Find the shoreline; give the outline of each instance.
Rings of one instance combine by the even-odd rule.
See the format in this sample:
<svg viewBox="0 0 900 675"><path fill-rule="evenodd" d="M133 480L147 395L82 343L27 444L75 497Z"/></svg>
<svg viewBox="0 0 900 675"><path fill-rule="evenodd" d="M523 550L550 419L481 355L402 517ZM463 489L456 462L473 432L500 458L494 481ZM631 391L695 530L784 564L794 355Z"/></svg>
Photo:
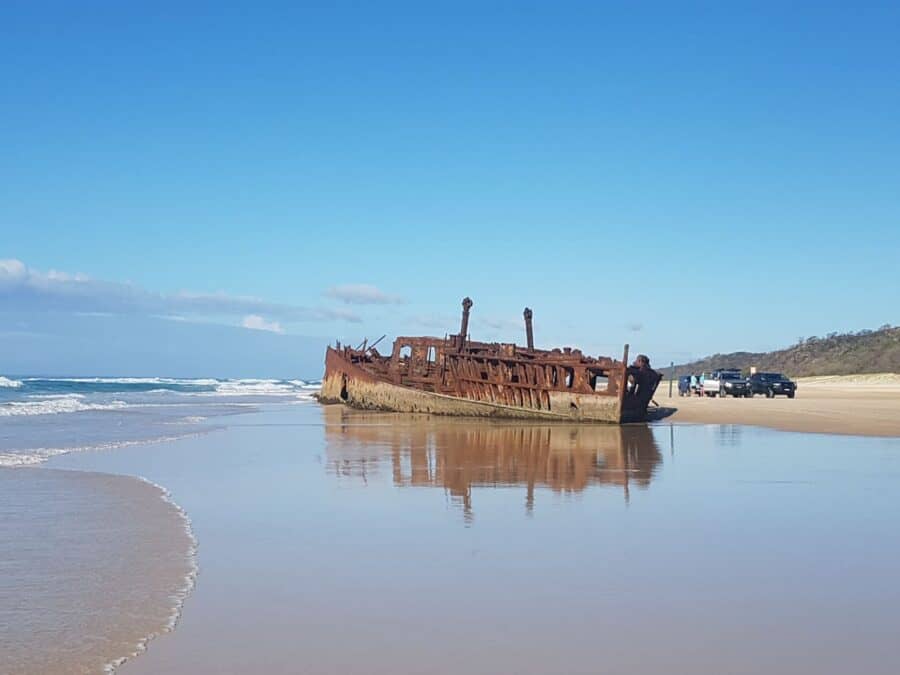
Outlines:
<svg viewBox="0 0 900 675"><path fill-rule="evenodd" d="M672 398L668 397L668 381L661 384L655 399L660 407L656 421L693 424L732 424L764 427L781 431L876 437L900 437L900 385L893 383L858 382L845 379L832 378L824 381L799 380L796 398L777 397L772 399L757 396L750 399L690 397L679 397L674 389Z"/></svg>
<svg viewBox="0 0 900 675"><path fill-rule="evenodd" d="M722 433L676 424L671 447L669 430L657 425L624 428L621 438L612 425L535 425L473 425L462 419L410 415L407 425L384 413L342 414L338 407L308 406L266 408L217 435L186 439L153 447L71 454L53 458L50 466L150 478L176 495L203 544L203 575L175 629L114 671L135 675L255 672L263 661L270 673L415 673L426 660L434 673L503 669L538 675L565 660L572 672L594 672L599 639L611 670L650 674L676 659L687 673L720 670L744 657L750 672L772 671L785 662L804 672L840 673L855 664L870 672L884 672L871 657L883 643L874 627L892 624L892 615L873 617L861 634L847 637L843 620L847 607L865 617L883 605L882 568L894 560L893 548L874 559L858 541L857 508L869 513L873 474L885 484L868 531L889 532L895 475L884 471L881 442L777 436L767 429ZM814 621L795 621L795 608L813 593L822 600ZM835 534L851 538L837 553L822 560L816 543ZM849 565L876 582L862 588L840 584ZM648 654L637 637L650 628L665 641ZM425 625L434 639L412 641L415 650L398 663L396 656ZM595 571L603 565L621 572L598 586ZM658 575L658 558L675 561L671 576ZM573 582L548 586L547 580L562 569ZM715 654L696 657L699 644L718 644ZM830 637L826 653L805 648L820 642L823 633ZM759 550L774 537L775 543L760 568ZM817 577L802 574L812 563L820 566ZM631 636L636 649L615 649ZM650 541L654 555L635 556ZM860 460L847 467L847 448ZM530 652L535 633L546 638ZM587 541L572 532L591 528ZM535 557L535 540L547 543ZM723 513L743 520L738 528ZM692 608L691 621L676 621ZM749 614L732 611L749 603ZM735 574L748 581L735 587Z"/></svg>
<svg viewBox="0 0 900 675"><path fill-rule="evenodd" d="M699 425L737 425L803 433L891 438L900 437L900 386L893 383L860 383L856 386L839 382L805 382L801 379L797 398L711 399L668 396L668 382L661 383L662 394L655 399L668 412L649 425L652 429L668 422L680 427ZM163 648L163 653L145 661L150 643L162 635L171 634L178 636L185 603L195 590L198 571L198 541L192 520L186 509L174 500L170 489L162 484L171 484L188 503L203 500L202 496L185 491L174 474L161 475L145 463L148 456L129 443L113 451L95 449L48 457L43 466L3 467L8 470L40 472L44 470L103 475L110 480L131 479L152 487L159 498L174 510L189 541L187 556L189 569L178 589L166 597L173 602L168 620L136 641L127 653L107 661L101 672L152 672L162 662L174 667L181 660L174 657L181 645ZM207 447L206 432L163 440L156 439L133 445L155 445L162 454L170 454L177 447ZM223 440L242 433L233 427Z"/></svg>
<svg viewBox="0 0 900 675"><path fill-rule="evenodd" d="M152 640L175 630L182 615L184 604L195 588L199 570L198 557L199 543L193 529L191 520L186 511L173 499L169 490L163 486L143 476L122 474L106 474L111 476L134 479L149 485L158 490L160 499L173 508L181 520L182 527L190 543L186 556L189 562L189 571L185 577L183 586L170 596L174 601L170 616L166 624L161 629L151 632L139 640L132 653L112 660L106 663L103 669L103 673L115 673L121 666L146 652L149 644ZM166 442L179 439L167 439L160 442ZM77 469L63 469L69 471L77 471Z"/></svg>
<svg viewBox="0 0 900 675"><path fill-rule="evenodd" d="M3 536L11 548L2 555L12 566L6 583L0 583L0 595L8 602L1 608L13 648L3 654L9 673L43 672L48 673L86 672L113 673L147 651L148 644L159 636L172 632L181 619L184 603L195 587L198 573L198 542L190 518L165 487L142 476L129 473L45 465L0 467L0 480L5 488L0 507L9 528L15 523L20 536ZM53 542L65 542L60 556ZM29 551L29 558L20 558L21 551ZM31 608L22 616L23 607Z"/></svg>

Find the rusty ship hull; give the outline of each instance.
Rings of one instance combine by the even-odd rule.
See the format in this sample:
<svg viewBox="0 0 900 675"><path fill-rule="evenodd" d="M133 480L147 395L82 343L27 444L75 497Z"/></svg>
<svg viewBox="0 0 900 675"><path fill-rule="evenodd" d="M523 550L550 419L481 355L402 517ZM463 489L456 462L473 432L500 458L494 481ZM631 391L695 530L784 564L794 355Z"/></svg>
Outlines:
<svg viewBox="0 0 900 675"><path fill-rule="evenodd" d="M463 304L463 318L460 334L443 337L397 337L391 354L383 356L373 347L328 347L325 373L319 398L324 403L340 403L360 409L457 416L618 424L645 420L648 405L660 378L652 369L639 371L627 365L628 345L621 361L606 357L589 357L576 349L534 349L530 309L525 311L528 346L503 343L472 342L467 336L468 314L472 304L467 298Z"/></svg>

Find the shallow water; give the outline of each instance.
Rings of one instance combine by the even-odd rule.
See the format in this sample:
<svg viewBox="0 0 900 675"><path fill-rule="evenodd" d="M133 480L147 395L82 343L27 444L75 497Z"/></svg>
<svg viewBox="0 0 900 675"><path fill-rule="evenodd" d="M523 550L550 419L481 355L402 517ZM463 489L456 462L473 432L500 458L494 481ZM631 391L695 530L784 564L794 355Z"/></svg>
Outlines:
<svg viewBox="0 0 900 675"><path fill-rule="evenodd" d="M0 467L0 673L7 675L95 673L142 649L146 638L167 630L173 624L180 601L188 591L194 568L191 537L183 516L158 487L134 478L83 472Z"/></svg>
<svg viewBox="0 0 900 675"><path fill-rule="evenodd" d="M189 599L179 629L152 643L148 652L121 668L124 673L212 673L227 672L308 673L799 673L900 673L895 641L900 618L898 518L900 514L900 440L785 433L738 426L626 427L530 426L352 412L313 405L285 406L229 419L228 430L159 446L55 457L50 465L142 474L166 486L191 516L200 543L201 582Z"/></svg>

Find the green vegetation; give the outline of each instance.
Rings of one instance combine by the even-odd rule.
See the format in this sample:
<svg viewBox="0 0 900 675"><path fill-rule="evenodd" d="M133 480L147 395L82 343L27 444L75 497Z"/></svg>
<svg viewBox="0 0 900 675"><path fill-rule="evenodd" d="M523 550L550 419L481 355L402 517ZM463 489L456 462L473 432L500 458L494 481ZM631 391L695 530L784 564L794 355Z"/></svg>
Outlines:
<svg viewBox="0 0 900 675"><path fill-rule="evenodd" d="M876 330L865 330L844 334L832 333L824 337L800 338L798 342L788 348L767 353L737 352L726 354L716 354L694 362L676 366L676 374L698 373L719 368L740 368L748 373L751 366L756 366L759 371L783 372L791 377L838 375L893 372L900 373L900 327L893 327L888 324Z"/></svg>

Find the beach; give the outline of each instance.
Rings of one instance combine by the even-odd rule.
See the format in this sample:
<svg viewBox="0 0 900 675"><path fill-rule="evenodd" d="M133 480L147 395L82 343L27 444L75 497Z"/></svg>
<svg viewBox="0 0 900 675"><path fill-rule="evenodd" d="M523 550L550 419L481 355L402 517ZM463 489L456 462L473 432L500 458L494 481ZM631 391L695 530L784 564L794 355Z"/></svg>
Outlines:
<svg viewBox="0 0 900 675"><path fill-rule="evenodd" d="M77 400L88 409L55 414L55 425L105 440L91 449L22 447L0 455L15 466L0 467L4 574L0 592L0 673L250 673L285 673L621 672L634 673L895 673L900 667L891 636L900 619L900 592L892 580L900 555L894 532L900 503L900 438L892 433L898 397L891 384L801 383L797 399L668 399L665 384L656 399L679 409L646 426L545 424L364 412L312 402L307 383L186 383L153 399L118 391L115 408L98 410L91 393ZM45 415L19 414L11 432L17 439L29 419L53 439L62 436ZM132 434L109 445L107 428ZM156 438L163 423L181 436Z"/></svg>
<svg viewBox="0 0 900 675"><path fill-rule="evenodd" d="M0 251L0 675L900 675L900 328L897 318L900 148L900 5L835 3L254 3L4 3ZM711 397L678 397L678 378L703 383Z"/></svg>
<svg viewBox="0 0 900 675"><path fill-rule="evenodd" d="M103 673L143 651L150 640L173 629L183 601L193 586L195 573L194 540L188 519L160 487L133 477L81 471L62 471L45 468L0 468L0 655L0 671L6 675L62 675L70 673Z"/></svg>
<svg viewBox="0 0 900 675"><path fill-rule="evenodd" d="M758 395L751 399L692 397L678 397L676 382L670 399L668 381L661 383L654 398L661 407L675 410L668 419L673 422L684 423L757 425L786 431L892 437L900 436L900 376L884 374L865 376L839 376L819 378L805 378L798 380L797 398L776 397L771 400Z"/></svg>
<svg viewBox="0 0 900 675"><path fill-rule="evenodd" d="M109 672L145 650L149 642L175 628L184 600L192 589L197 571L196 544L189 518L163 485L148 480L154 450L178 439L203 438L225 429L225 422L270 401L308 402L317 385L298 380L77 377L65 378L0 376L0 674L19 675ZM131 447L151 464L126 471L53 469L47 460L87 453L109 456Z"/></svg>
<svg viewBox="0 0 900 675"><path fill-rule="evenodd" d="M48 467L141 476L166 486L191 518L198 541L199 577L176 630L152 641L147 652L121 666L121 673L396 673L509 672L748 673L895 673L900 665L893 646L893 628L900 620L900 596L891 571L900 565L894 515L900 507L900 440L782 432L735 424L661 424L627 427L509 424L359 412L309 403L271 406L230 419L227 429L172 442L58 456Z"/></svg>

